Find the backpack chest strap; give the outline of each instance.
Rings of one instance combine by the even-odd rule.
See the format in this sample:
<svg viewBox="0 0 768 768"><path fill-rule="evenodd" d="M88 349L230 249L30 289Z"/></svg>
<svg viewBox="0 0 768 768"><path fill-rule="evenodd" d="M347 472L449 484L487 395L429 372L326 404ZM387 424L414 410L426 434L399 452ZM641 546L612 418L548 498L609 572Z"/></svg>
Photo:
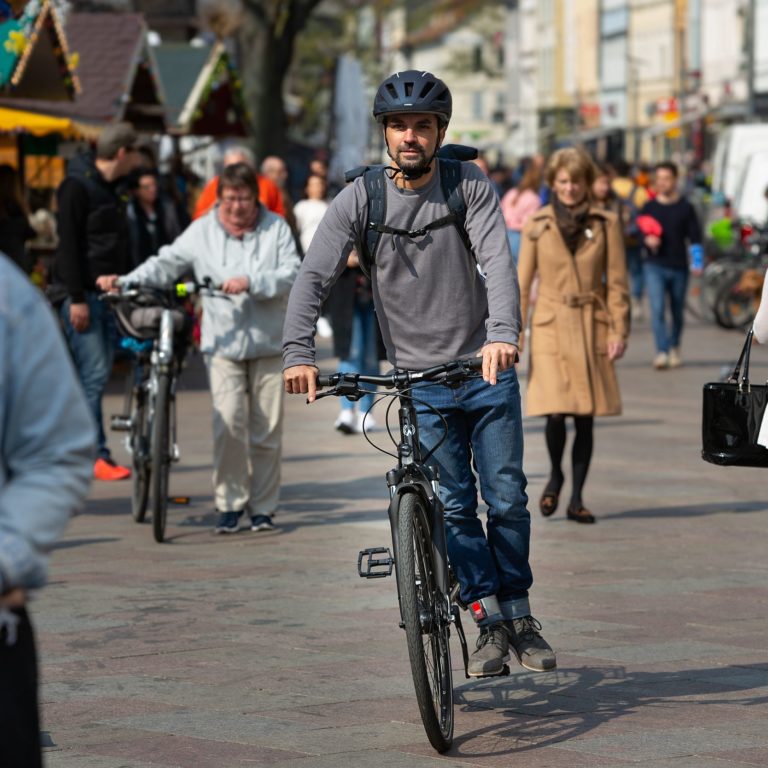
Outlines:
<svg viewBox="0 0 768 768"><path fill-rule="evenodd" d="M420 228L410 230L397 228L393 227L373 221L369 221L368 229L380 234L400 235L413 239L425 236L430 231L455 223L458 217L455 213L450 213Z"/></svg>

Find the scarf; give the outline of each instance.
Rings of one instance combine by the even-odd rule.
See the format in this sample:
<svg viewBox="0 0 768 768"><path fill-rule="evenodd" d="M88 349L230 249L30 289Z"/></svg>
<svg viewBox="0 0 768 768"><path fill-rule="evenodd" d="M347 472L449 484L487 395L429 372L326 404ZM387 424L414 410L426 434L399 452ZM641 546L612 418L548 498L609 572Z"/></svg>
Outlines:
<svg viewBox="0 0 768 768"><path fill-rule="evenodd" d="M579 203L571 207L565 206L555 194L553 202L553 206L558 227L569 251L574 255L580 244L585 230L588 225L588 214L590 206L589 200L586 198Z"/></svg>
<svg viewBox="0 0 768 768"><path fill-rule="evenodd" d="M217 211L217 217L221 225L230 236L237 238L241 238L249 232L254 230L258 221L260 208L258 206L251 221L243 227L239 227L224 220L224 215L220 208Z"/></svg>

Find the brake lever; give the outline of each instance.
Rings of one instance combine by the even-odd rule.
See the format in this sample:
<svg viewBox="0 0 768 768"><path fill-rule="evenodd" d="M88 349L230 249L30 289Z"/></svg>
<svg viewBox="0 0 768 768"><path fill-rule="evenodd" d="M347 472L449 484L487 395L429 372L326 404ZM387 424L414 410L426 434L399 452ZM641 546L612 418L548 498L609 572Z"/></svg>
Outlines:
<svg viewBox="0 0 768 768"><path fill-rule="evenodd" d="M334 387L326 391L320 391L316 393L315 397L315 401L326 397L333 396L337 394L337 388ZM306 403L311 404L307 398Z"/></svg>

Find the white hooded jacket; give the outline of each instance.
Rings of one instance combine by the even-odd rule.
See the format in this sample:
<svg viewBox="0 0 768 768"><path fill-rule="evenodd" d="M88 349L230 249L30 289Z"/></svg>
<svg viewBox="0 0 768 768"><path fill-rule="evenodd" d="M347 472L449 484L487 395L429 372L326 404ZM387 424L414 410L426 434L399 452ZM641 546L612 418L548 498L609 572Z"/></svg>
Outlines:
<svg viewBox="0 0 768 768"><path fill-rule="evenodd" d="M240 361L280 354L282 330L290 290L298 271L300 262L291 230L283 218L261 206L256 228L241 239L230 235L219 222L217 205L210 212L195 221L172 243L120 280L121 284L132 281L140 284L169 285L186 273L193 272L197 282L209 277L214 285L219 285L228 279L241 276L249 277L250 285L248 293L224 297L203 295L202 300L203 309L201 349L203 353Z"/></svg>

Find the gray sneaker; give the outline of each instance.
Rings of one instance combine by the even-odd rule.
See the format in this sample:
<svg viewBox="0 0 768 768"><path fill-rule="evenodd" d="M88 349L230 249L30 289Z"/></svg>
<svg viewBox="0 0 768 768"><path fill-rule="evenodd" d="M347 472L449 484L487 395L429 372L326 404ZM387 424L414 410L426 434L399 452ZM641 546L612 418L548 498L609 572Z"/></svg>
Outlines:
<svg viewBox="0 0 768 768"><path fill-rule="evenodd" d="M482 628L476 644L476 649L470 657L468 667L468 675L475 677L491 676L501 674L504 668L504 664L509 658L509 633L503 622L499 622Z"/></svg>
<svg viewBox="0 0 768 768"><path fill-rule="evenodd" d="M536 619L529 615L521 618L505 621L506 630L509 634L509 646L523 667L532 671L548 671L556 668L556 657L553 650L540 634L541 625Z"/></svg>

